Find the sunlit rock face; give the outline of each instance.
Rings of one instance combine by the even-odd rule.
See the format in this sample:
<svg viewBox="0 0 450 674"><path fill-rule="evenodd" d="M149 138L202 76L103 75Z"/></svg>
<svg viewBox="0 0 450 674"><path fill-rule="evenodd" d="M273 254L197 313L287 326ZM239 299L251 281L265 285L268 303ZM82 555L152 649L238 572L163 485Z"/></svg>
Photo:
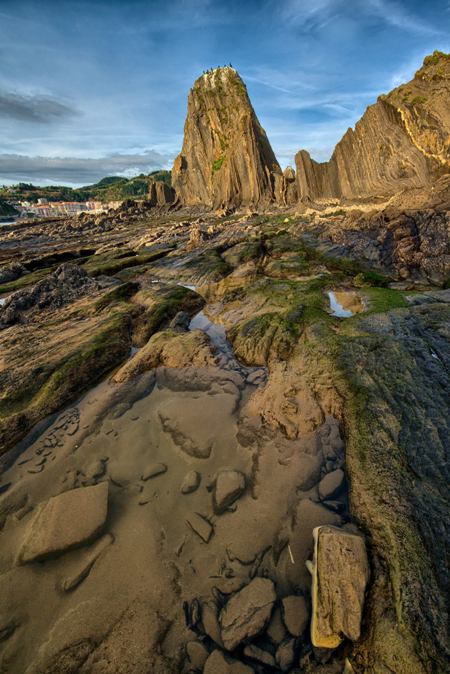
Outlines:
<svg viewBox="0 0 450 674"><path fill-rule="evenodd" d="M184 130L184 140L181 153L175 160L172 172L172 183L182 204L190 206L198 205L210 208L230 208L242 206L263 207L276 200L276 182L284 178L264 130L261 126L250 102L245 85L236 70L231 67L221 67L205 73L196 81L188 96L188 110Z"/></svg>
<svg viewBox="0 0 450 674"><path fill-rule="evenodd" d="M437 178L450 170L450 108L448 104L450 91L450 55L436 52L426 58L422 67L411 81L378 98L377 102L368 108L354 129L349 129L337 145L329 162L319 163L313 160L305 149L296 154L297 182L298 195L301 201L320 199L363 199L377 197L388 197L405 189L430 185Z"/></svg>

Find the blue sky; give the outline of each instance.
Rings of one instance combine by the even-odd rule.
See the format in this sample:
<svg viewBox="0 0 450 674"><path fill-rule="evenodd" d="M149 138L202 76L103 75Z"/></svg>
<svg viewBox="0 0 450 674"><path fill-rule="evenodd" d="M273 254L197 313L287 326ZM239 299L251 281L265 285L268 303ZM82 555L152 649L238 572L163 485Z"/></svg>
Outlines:
<svg viewBox="0 0 450 674"><path fill-rule="evenodd" d="M130 175L170 166L181 147L187 95L194 80L206 69L231 62L245 80L252 103L282 166L292 164L295 152L306 147L317 160L328 160L336 142L378 96L412 77L426 55L436 49L450 52L450 0L209 0L39 0L0 0L0 183L18 182L84 184L108 175Z"/></svg>

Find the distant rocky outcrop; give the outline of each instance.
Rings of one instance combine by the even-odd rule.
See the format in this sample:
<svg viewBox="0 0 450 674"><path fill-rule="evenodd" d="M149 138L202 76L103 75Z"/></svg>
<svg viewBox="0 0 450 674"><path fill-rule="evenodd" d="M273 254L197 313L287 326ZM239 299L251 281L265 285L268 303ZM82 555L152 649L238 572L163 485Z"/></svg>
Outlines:
<svg viewBox="0 0 450 674"><path fill-rule="evenodd" d="M221 67L205 73L197 79L188 96L188 110L184 130L184 140L181 153L175 160L172 172L172 182L182 205L210 208L231 208L243 206L263 207L276 200L277 185L283 180L283 175L264 130L261 126L250 102L245 85L236 70L231 67Z"/></svg>
<svg viewBox="0 0 450 674"><path fill-rule="evenodd" d="M176 194L174 189L164 181L159 180L150 182L147 203L151 206L167 206L173 204L176 199Z"/></svg>
<svg viewBox="0 0 450 674"><path fill-rule="evenodd" d="M436 178L450 171L450 55L438 51L424 59L423 66L411 81L378 98L377 102L369 107L354 128L348 130L336 147L330 161L322 163L315 162L306 150L301 150L296 156L298 196L301 201L313 201L319 199L346 199L350 200L389 197L405 189L416 188L431 184Z"/></svg>

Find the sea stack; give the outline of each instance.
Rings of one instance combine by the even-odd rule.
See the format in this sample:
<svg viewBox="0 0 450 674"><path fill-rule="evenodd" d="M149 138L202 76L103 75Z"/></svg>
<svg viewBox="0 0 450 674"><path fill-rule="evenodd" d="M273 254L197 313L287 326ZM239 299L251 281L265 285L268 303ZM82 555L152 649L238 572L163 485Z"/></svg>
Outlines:
<svg viewBox="0 0 450 674"><path fill-rule="evenodd" d="M275 201L279 184L284 178L264 130L261 126L251 104L244 82L234 68L227 66L208 71L197 79L188 96L188 110L184 130L184 140L181 152L175 160L172 172L172 182L181 204L188 206L200 206L211 209L246 207L262 208Z"/></svg>
<svg viewBox="0 0 450 674"><path fill-rule="evenodd" d="M369 107L353 129L348 130L336 147L330 161L322 163L315 162L306 151L302 149L296 156L298 198L304 202L329 199L356 200L360 199L387 198L406 189L431 186L434 181L450 169L450 108L448 104L450 92L450 55L438 51L425 58L423 65L411 81L378 98L377 102Z"/></svg>

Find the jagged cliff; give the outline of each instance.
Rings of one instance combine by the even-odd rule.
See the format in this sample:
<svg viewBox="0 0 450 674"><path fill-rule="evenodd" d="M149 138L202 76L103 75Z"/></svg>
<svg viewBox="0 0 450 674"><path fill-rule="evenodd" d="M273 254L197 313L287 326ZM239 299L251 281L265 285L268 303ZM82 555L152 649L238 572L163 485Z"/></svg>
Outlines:
<svg viewBox="0 0 450 674"><path fill-rule="evenodd" d="M315 162L305 150L298 152L296 157L298 197L302 201L321 199L365 199L373 197L388 197L404 189L421 187L430 184L441 175L450 171L450 55L435 51L431 56L426 57L422 67L410 82L395 89L387 95L380 96L375 104L369 107L354 129L349 129L337 145L329 162L321 163Z"/></svg>
<svg viewBox="0 0 450 674"><path fill-rule="evenodd" d="M245 85L236 70L231 67L221 67L208 72L197 79L188 96L188 110L184 130L184 140L181 153L175 160L172 172L172 184L182 205L199 205L210 208L224 208L244 206L261 207L275 200L279 185L283 180L282 172L265 133L259 122L249 99Z"/></svg>

